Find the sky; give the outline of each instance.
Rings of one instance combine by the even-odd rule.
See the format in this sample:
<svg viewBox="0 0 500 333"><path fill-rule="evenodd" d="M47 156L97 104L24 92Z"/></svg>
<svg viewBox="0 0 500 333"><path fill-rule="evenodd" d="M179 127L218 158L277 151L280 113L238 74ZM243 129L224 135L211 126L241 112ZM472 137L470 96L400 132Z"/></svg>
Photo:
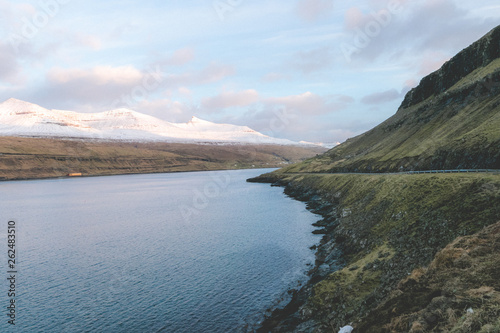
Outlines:
<svg viewBox="0 0 500 333"><path fill-rule="evenodd" d="M340 142L369 130L396 112L406 93L426 75L436 70L446 61L500 23L500 5L497 0L460 1L456 0L195 0L147 1L125 0L68 0L10 1L0 0L0 102L12 97L41 105L46 108L90 112L127 108L173 122L188 122L192 116L215 122L244 125L274 137L325 143Z"/></svg>

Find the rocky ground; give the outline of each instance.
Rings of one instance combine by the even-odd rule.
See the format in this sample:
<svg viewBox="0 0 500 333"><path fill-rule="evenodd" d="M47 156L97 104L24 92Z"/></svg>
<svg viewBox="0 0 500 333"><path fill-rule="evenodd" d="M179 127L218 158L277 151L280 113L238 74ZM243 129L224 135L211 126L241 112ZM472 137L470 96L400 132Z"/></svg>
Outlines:
<svg viewBox="0 0 500 333"><path fill-rule="evenodd" d="M485 228L473 235L458 238L438 253L428 267L414 270L407 278L403 279L384 302L373 311L357 327L358 332L403 332L407 331L412 333L423 332L500 332L500 221Z"/></svg>
<svg viewBox="0 0 500 333"><path fill-rule="evenodd" d="M417 304L413 307L404 303L404 295L391 303L391 298L407 292L408 277L417 276L423 272L434 272L436 282L448 274L439 265L435 267L435 255L458 237L471 235L500 220L500 175L490 174L473 175L467 174L457 175L279 175L274 173L265 175L251 181L269 182L284 187L287 194L299 200L307 201L309 209L324 216L316 225L324 236L317 250L316 266L310 272L311 280L303 289L294 292L294 298L288 306L273 313L263 324L259 332L337 332L339 327L351 323L357 328L354 332L377 332L392 332L411 332L416 332L417 327L423 327L421 333L433 328L434 332L448 332L441 316L434 322L425 322L425 300L431 301L444 293L437 291L439 287L430 285L430 280L422 280L422 304ZM470 290L484 287L496 289L496 284L489 283L497 276L496 271L484 269L483 285L479 282L467 285L468 278L458 279L451 299L457 300L461 298L460 290ZM481 326L489 325L498 327L488 309ZM455 315L459 319L459 307L466 303L447 301ZM471 265L481 265L479 257L471 257ZM499 304L492 295L492 309ZM401 306L386 309L398 301ZM398 324L397 329L390 326Z"/></svg>

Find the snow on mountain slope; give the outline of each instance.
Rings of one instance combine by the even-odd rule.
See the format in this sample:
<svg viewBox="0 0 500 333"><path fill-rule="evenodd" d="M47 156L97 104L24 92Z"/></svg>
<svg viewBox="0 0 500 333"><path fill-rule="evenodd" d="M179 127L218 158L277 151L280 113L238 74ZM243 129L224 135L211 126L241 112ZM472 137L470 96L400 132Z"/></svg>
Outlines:
<svg viewBox="0 0 500 333"><path fill-rule="evenodd" d="M194 117L190 122L180 124L172 123L128 109L119 109L98 113L79 113L71 111L55 110L49 110L34 104L12 98L0 104L0 136L22 136L45 137L80 138L112 140L149 141L194 142L243 143L293 145L299 145L299 143L284 139L278 139L267 136L253 130L248 127L225 124L217 124Z"/></svg>

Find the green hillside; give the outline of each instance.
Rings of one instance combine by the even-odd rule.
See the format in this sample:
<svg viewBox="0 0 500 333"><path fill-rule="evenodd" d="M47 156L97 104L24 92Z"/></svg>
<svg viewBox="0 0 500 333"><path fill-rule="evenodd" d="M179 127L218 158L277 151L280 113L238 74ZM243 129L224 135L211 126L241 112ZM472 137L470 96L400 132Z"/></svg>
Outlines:
<svg viewBox="0 0 500 333"><path fill-rule="evenodd" d="M485 330L480 332L498 332L500 328L496 315L500 305L497 291L492 299L478 295L472 298L461 298L476 289L497 290L498 284L500 243L483 242L481 252L451 259L447 270L431 270L432 262L442 249L459 237L473 234L500 220L500 173L418 174L281 174L267 174L267 181L284 186L288 195L307 202L311 211L322 215L323 219L315 224L324 235L316 251L316 266L310 271L311 277L308 285L295 293L295 299L282 311L276 311L265 322L260 332L338 332L333 329L352 322L357 332L449 332L442 328L456 326L468 307L472 307L481 318L471 316L473 329L458 329L453 332L479 332L478 327L494 327L496 331ZM431 280L418 280L420 285L415 289L405 281L412 272L416 279L423 271L432 276ZM432 312L437 320L427 323L421 319L428 312ZM434 309L431 303L440 301L443 296L447 297L445 302ZM424 329L409 331L414 322ZM462 267L460 260L466 260L468 264ZM456 316L456 324L448 316Z"/></svg>
<svg viewBox="0 0 500 333"><path fill-rule="evenodd" d="M264 182L285 187L285 193L307 203L309 209L322 216L314 233L325 235L316 249L316 262L307 285L291 293L294 299L283 309L277 309L264 322L258 332L338 332L338 328L351 323L355 333L376 332L412 333L437 332L500 332L499 254L500 246L500 172L433 174L408 174L391 172L415 170L458 169L500 169L500 27L496 28L445 64L441 69L422 79L419 85L407 94L396 114L375 128L316 157L249 180L253 182Z"/></svg>
<svg viewBox="0 0 500 333"><path fill-rule="evenodd" d="M419 85L408 93L396 114L368 132L350 139L317 158L313 158L302 163L285 168L281 172L379 172L413 170L476 168L500 169L500 27L497 27L481 39L462 51L445 64L437 71L422 79Z"/></svg>

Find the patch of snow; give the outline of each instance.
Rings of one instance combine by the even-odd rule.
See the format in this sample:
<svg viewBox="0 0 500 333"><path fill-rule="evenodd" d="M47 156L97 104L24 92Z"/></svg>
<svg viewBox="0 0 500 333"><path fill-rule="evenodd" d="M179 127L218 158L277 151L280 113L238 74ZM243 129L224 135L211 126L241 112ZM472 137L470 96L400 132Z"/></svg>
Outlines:
<svg viewBox="0 0 500 333"><path fill-rule="evenodd" d="M338 333L351 333L353 331L353 327L349 325L342 327Z"/></svg>

